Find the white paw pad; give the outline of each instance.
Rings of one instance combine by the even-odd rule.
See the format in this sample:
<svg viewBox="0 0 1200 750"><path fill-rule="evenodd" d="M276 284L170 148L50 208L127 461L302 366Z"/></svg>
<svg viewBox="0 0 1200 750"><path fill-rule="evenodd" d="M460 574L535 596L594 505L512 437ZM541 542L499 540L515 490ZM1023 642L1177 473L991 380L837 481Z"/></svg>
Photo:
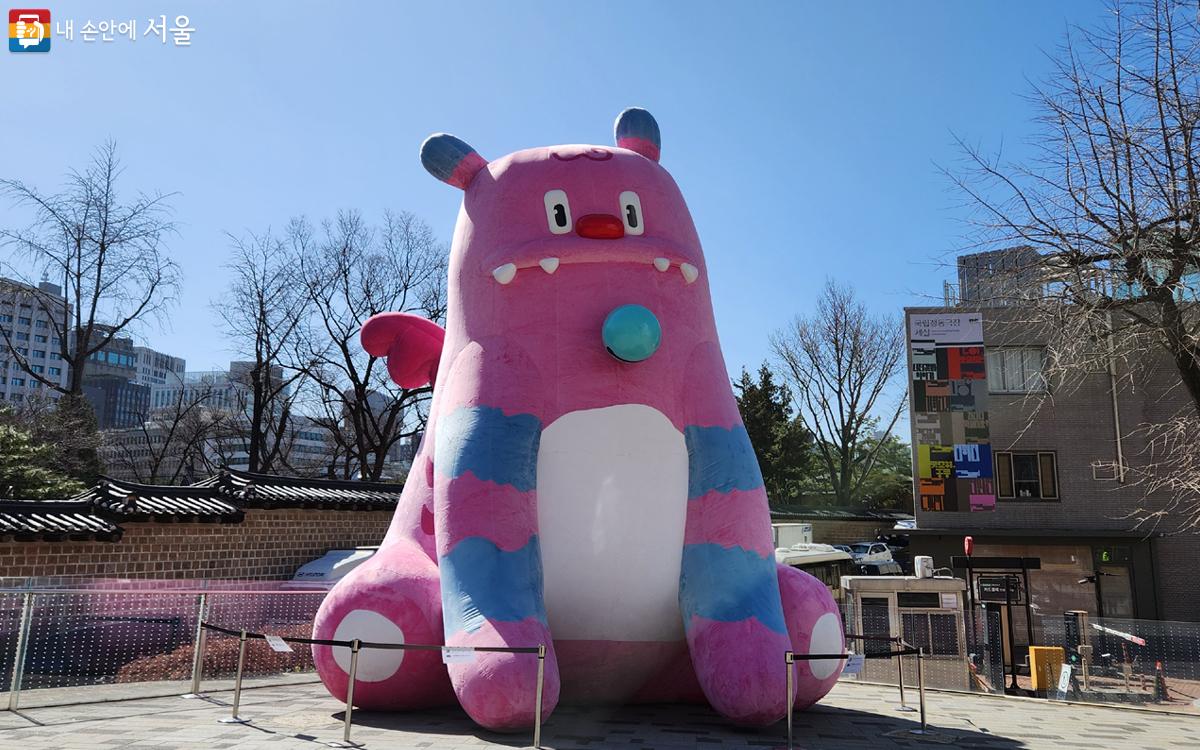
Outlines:
<svg viewBox="0 0 1200 750"><path fill-rule="evenodd" d="M356 609L346 615L335 630L332 640L350 640L357 639L368 642L405 644L403 631L388 618L372 610ZM355 680L363 682L379 682L387 679L396 673L404 658L404 650L360 649ZM346 647L333 647L333 656L339 667L348 674L351 666L351 650Z"/></svg>
<svg viewBox="0 0 1200 750"><path fill-rule="evenodd" d="M843 639L840 620L835 613L827 612L818 619L812 628L808 650L808 654L828 654L843 653ZM816 659L807 661L813 676L820 681L840 672L844 660L836 659Z"/></svg>

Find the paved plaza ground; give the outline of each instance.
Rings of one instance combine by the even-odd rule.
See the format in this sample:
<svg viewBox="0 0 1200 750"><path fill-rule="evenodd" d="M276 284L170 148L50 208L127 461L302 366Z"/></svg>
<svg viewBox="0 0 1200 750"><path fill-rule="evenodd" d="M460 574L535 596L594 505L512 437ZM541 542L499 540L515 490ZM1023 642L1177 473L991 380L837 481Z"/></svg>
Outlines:
<svg viewBox="0 0 1200 750"><path fill-rule="evenodd" d="M914 714L898 712L894 687L840 683L822 704L796 716L796 747L808 750L911 747L1152 749L1200 748L1200 718L1147 711L931 691L926 696L930 720L937 733L928 740L905 733L917 726ZM241 714L253 721L246 725L218 723L218 719L229 715L229 692L213 693L206 699L152 698L0 712L0 748L16 750L53 750L129 748L298 749L315 750L341 738L342 708L317 684L244 690ZM785 725L755 732L730 727L709 710L693 706L639 706L615 708L559 708L543 730L544 748L701 748L785 748ZM498 735L480 730L459 710L444 710L409 714L355 713L352 739L368 748L399 750L530 746L532 735Z"/></svg>

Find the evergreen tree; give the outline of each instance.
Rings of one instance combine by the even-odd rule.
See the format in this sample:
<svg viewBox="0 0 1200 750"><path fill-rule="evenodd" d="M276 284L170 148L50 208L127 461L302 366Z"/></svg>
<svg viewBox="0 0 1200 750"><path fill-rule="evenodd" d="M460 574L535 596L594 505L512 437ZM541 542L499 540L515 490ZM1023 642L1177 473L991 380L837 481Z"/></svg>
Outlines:
<svg viewBox="0 0 1200 750"><path fill-rule="evenodd" d="M30 433L11 424L0 424L0 497L28 499L52 499L69 497L82 491L85 486L58 471L55 451L51 445L37 442Z"/></svg>
<svg viewBox="0 0 1200 750"><path fill-rule="evenodd" d="M765 363L759 368L757 381L743 368L740 378L734 384L741 416L755 450L762 473L770 504L776 506L789 504L798 499L801 487L812 468L811 451L811 435L798 417L793 415L792 396L787 386L776 382L770 369Z"/></svg>

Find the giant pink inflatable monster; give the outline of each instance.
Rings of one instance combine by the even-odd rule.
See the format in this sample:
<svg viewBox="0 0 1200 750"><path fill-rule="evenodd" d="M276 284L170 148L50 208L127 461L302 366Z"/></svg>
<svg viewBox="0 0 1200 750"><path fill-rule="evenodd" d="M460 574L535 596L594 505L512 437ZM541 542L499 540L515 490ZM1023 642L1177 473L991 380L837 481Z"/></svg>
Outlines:
<svg viewBox="0 0 1200 750"><path fill-rule="evenodd" d="M318 638L474 646L547 646L543 716L560 701L706 701L737 724L762 725L782 719L786 708L784 652L842 653L842 625L833 599L820 581L776 563L764 484L731 390L714 323L707 272L698 236L678 186L660 163L659 126L646 110L628 109L616 120L616 148L584 145L532 148L489 162L459 139L440 133L424 142L420 155L428 172L465 192L450 255L447 328L398 312L375 316L362 329L362 344L371 355L386 356L390 375L405 388L435 383L427 431L380 552L335 586L323 603L313 628ZM360 655L354 703L367 709L404 709L459 702L476 722L491 729L516 729L533 724L536 660L526 654L477 653L473 660L443 664L437 651L366 650ZM841 669L838 659L796 662L797 706L807 706L829 692ZM348 649L314 647L317 669L332 694L343 700L347 689Z"/></svg>

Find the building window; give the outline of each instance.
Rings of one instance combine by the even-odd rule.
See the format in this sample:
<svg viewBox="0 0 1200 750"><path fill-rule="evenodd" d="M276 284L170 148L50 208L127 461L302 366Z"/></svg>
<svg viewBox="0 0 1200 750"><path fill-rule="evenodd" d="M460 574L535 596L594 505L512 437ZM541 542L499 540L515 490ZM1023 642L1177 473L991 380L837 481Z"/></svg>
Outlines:
<svg viewBox="0 0 1200 750"><path fill-rule="evenodd" d="M989 391L993 393L1028 393L1043 392L1047 389L1044 373L1044 349L1040 347L994 347L987 350L987 372Z"/></svg>
<svg viewBox="0 0 1200 750"><path fill-rule="evenodd" d="M37 343L43 343L43 344L48 342L47 336L38 334L34 336L34 342Z"/></svg>
<svg viewBox="0 0 1200 750"><path fill-rule="evenodd" d="M14 334L16 340L21 341L29 341L29 334L22 332L18 332Z"/></svg>
<svg viewBox="0 0 1200 750"><path fill-rule="evenodd" d="M35 327L41 329L45 329L49 327L48 322L44 320L37 320Z"/></svg>
<svg viewBox="0 0 1200 750"><path fill-rule="evenodd" d="M18 318L18 322L20 325L29 326L32 324L32 318L19 316Z"/></svg>
<svg viewBox="0 0 1200 750"><path fill-rule="evenodd" d="M44 359L46 355L45 350L33 350L33 358Z"/></svg>
<svg viewBox="0 0 1200 750"><path fill-rule="evenodd" d="M57 376L61 376L61 368L57 367L49 367L49 371L50 375Z"/></svg>
<svg viewBox="0 0 1200 750"><path fill-rule="evenodd" d="M1056 453L1047 451L1039 452L995 452L995 469L997 498L1002 499L1025 500L1059 500L1057 476Z"/></svg>

